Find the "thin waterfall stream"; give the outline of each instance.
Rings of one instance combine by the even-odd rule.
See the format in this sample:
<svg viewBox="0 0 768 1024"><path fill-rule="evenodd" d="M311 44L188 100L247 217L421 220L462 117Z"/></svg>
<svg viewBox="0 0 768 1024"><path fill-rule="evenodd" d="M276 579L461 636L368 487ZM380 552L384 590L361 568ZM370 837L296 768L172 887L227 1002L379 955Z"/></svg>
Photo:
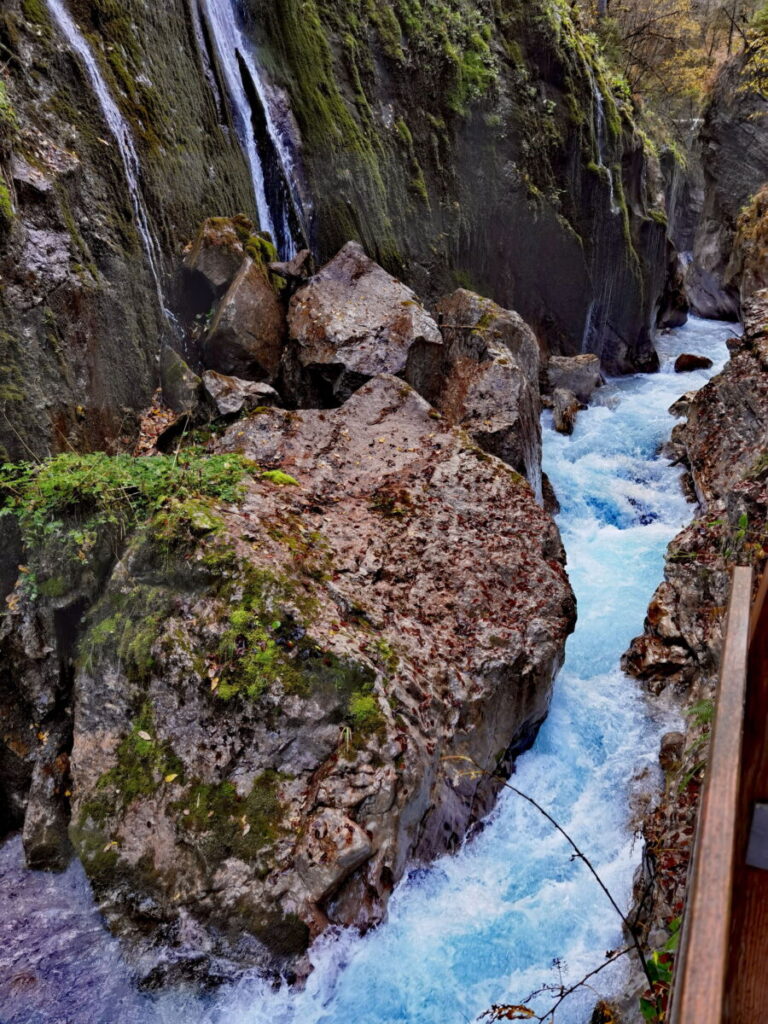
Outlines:
<svg viewBox="0 0 768 1024"><path fill-rule="evenodd" d="M81 59L108 128L116 143L123 166L136 227L157 292L161 308L166 313L161 277L161 250L153 233L141 186L141 165L130 128L111 95L109 88L87 41L71 16L62 0L45 0L52 16L70 46Z"/></svg>
<svg viewBox="0 0 768 1024"><path fill-rule="evenodd" d="M295 176L293 156L274 119L262 74L255 59L252 45L243 28L235 0L201 0L201 7L212 37L234 115L237 130L250 170L261 229L270 233L282 257L289 260L298 249L297 229L293 222L298 219L299 202L291 186ZM270 152L262 154L254 120L257 116L263 123L261 146L267 146Z"/></svg>
<svg viewBox="0 0 768 1024"><path fill-rule="evenodd" d="M411 873L393 894L388 922L362 938L351 932L327 935L310 951L315 969L302 991L248 977L204 997L174 992L153 996L139 994L117 941L105 932L79 863L57 876L25 871L18 837L0 847L0 987L4 1024L43 1024L74 1020L81 1024L419 1024L466 1024L494 1002L519 1002L547 982L576 980L601 963L605 952L621 943L621 923L587 871L548 823L521 799L507 790L482 831L458 853ZM532 750L519 759L514 785L540 802L577 839L620 904L628 908L641 849L632 832L630 803L637 788L654 786L659 736L671 726L671 714L650 707L637 684L620 673L619 656L641 629L649 597L662 577L665 546L693 515L679 485L680 473L658 451L675 423L667 407L685 391L702 387L724 364L732 325L696 320L660 338L661 373L612 380L598 392L590 409L581 413L572 437L557 435L545 420L545 468L563 506L558 520L569 558L569 571L579 602L579 621L554 691L551 712ZM593 990L580 990L557 1012L559 1024L587 1024L596 997ZM683 376L673 373L674 358L683 351L709 355L715 367ZM619 992L628 966L620 961L597 981L596 988ZM541 1013L548 1007L546 994L533 1003Z"/></svg>

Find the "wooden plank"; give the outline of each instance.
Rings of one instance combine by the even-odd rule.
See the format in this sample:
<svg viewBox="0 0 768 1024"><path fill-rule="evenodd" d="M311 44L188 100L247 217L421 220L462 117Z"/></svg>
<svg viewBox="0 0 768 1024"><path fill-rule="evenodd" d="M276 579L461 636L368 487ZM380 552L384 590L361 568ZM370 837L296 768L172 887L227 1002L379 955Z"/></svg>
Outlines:
<svg viewBox="0 0 768 1024"><path fill-rule="evenodd" d="M722 658L717 703L708 768L700 812L670 1019L672 1024L721 1024L729 959L732 890L740 785L742 741L746 692L752 585L752 569L736 568L733 575Z"/></svg>
<svg viewBox="0 0 768 1024"><path fill-rule="evenodd" d="M728 982L724 1007L723 1021L729 1024L753 1024L765 1020L768 1004L768 872L748 866L749 837L755 806L768 801L768 743L766 737L768 729L768 606L764 575L753 610L742 756L741 789L738 804L737 836L730 937L730 960L727 974Z"/></svg>
<svg viewBox="0 0 768 1024"><path fill-rule="evenodd" d="M750 647L753 642L762 617L764 616L765 610L768 605L766 598L768 598L768 568L766 568L762 574L754 603L750 621Z"/></svg>

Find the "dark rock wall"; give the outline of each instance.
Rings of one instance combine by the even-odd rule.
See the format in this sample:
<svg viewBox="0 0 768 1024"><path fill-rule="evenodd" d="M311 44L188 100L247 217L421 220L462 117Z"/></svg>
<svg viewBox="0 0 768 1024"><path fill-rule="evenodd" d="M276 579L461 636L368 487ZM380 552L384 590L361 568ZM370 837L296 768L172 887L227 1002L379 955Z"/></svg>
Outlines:
<svg viewBox="0 0 768 1024"><path fill-rule="evenodd" d="M739 213L768 179L768 129L765 119L768 103L744 87L744 61L738 58L724 67L717 79L700 134L699 144L705 184L704 206L695 239L693 264L688 272L687 289L692 306L700 315L735 320L740 316L739 281L729 268Z"/></svg>
<svg viewBox="0 0 768 1024"><path fill-rule="evenodd" d="M353 3L289 0L278 7L263 0L248 0L254 37L271 75L287 91L303 138L303 160L313 201L309 232L323 260L350 238L357 238L382 263L428 297L460 285L477 290L525 316L551 351L572 354L586 348L601 354L608 369L623 370L652 363L651 328L666 269L664 217L656 204L658 168L634 130L630 109L612 96L598 61L575 31L568 8L546 0L530 4L435 2L418 7L388 2L367 10Z"/></svg>
<svg viewBox="0 0 768 1024"><path fill-rule="evenodd" d="M132 427L136 408L146 406L156 382L161 335L167 330L137 231L121 161L82 66L51 21L43 1L8 0L0 14L0 53L5 70L0 105L0 455L16 459L41 455L53 449L99 447ZM205 214L251 210L250 186L242 154L228 126L219 125L220 114L204 76L187 10L182 0L158 6L138 1L118 5L75 3L70 10L90 41L114 97L130 124L141 161L145 201L168 266Z"/></svg>

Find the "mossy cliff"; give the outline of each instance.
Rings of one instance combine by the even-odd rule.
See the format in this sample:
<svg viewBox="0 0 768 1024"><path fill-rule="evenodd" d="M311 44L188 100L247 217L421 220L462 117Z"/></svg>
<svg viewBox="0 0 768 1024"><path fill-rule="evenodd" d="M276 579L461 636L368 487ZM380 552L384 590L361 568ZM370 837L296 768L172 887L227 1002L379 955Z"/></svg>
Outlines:
<svg viewBox="0 0 768 1024"><path fill-rule="evenodd" d="M52 22L44 2L8 0L0 14L0 315L0 457L24 458L59 449L100 447L133 428L136 410L146 405L156 384L161 334L167 330L136 227L119 152L107 128L82 65ZM70 10L87 37L114 96L131 128L141 163L142 189L167 270L201 218L212 213L252 212L250 186L243 156L206 80L185 4L180 0L158 5L138 2L73 4Z"/></svg>
<svg viewBox="0 0 768 1024"><path fill-rule="evenodd" d="M734 243L749 242L749 220L759 221L759 215L749 214L747 208L755 195L768 181L768 102L751 84L751 67L746 57L737 57L723 67L716 80L699 135L698 143L704 174L704 205L695 238L692 265L688 272L686 284L692 306L699 315L736 320L741 318L740 273L739 254L733 255ZM742 238L735 238L741 226Z"/></svg>
<svg viewBox="0 0 768 1024"><path fill-rule="evenodd" d="M355 0L287 0L279 5L252 0L244 5L266 74L291 102L292 114L274 92L279 128L297 139L296 164L309 234L321 260L354 237L389 268L402 273L427 299L458 284L474 287L526 316L551 351L598 350L609 370L651 364L649 336L667 262L663 218L652 209L657 183L654 157L634 127L630 102L614 92L593 40L574 26L571 9L561 0L472 4L462 0L400 0L374 4ZM156 382L156 355L164 325L137 232L120 159L80 62L67 46L43 4L9 0L0 16L0 276L0 449L15 457L57 449L98 447L129 429ZM255 212L249 175L199 10L179 0L158 7L147 0L74 0L69 6L133 135L141 166L142 191L166 272L205 215Z"/></svg>
<svg viewBox="0 0 768 1024"><path fill-rule="evenodd" d="M391 0L375 4L357 0L288 0L278 6L262 0L247 0L253 35L268 73L289 95L303 139L302 157L313 204L311 236L322 259L352 237L361 240L370 253L427 297L457 284L477 289L526 317L551 351L575 352L586 346L601 353L609 370L653 363L649 340L655 304L662 289L667 259L663 213L654 207L659 184L657 160L634 127L632 106L621 92L613 93L595 41L575 27L570 6L560 0L469 2L462 0Z"/></svg>

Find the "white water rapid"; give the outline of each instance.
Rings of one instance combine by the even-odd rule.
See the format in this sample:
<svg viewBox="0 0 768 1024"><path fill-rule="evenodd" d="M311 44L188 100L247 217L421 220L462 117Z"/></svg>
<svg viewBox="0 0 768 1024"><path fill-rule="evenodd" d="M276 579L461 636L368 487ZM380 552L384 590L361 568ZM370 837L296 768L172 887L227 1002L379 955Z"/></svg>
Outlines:
<svg viewBox="0 0 768 1024"><path fill-rule="evenodd" d="M295 176L293 156L275 121L261 72L255 58L252 45L243 29L236 0L199 0L214 43L219 63L234 112L237 131L249 165L261 229L270 233L284 259L290 259L296 252L297 246L291 224L291 204L298 205L291 186ZM272 153L279 165L278 170L287 194L271 202L265 174L265 168L253 122L254 110L245 85L248 81L260 104Z"/></svg>
<svg viewBox="0 0 768 1024"><path fill-rule="evenodd" d="M87 41L69 13L63 0L45 0L53 18L72 49L78 54L84 66L107 126L117 145L123 166L136 226L156 288L161 308L165 311L161 278L161 263L160 250L153 234L141 187L141 166L130 128L112 97L107 84Z"/></svg>
<svg viewBox="0 0 768 1024"><path fill-rule="evenodd" d="M24 871L18 838L0 847L0 994L0 1019L6 1024L49 1024L71 1020L83 1024L468 1024L493 1002L518 1002L546 982L580 978L621 942L621 925L602 892L562 838L524 801L507 791L485 829L461 851L411 875L394 893L388 922L362 939L351 933L324 938L312 951L315 969L304 991L276 990L256 980L245 980L202 1000L169 995L153 999L137 995L117 945L100 924L79 864L61 877ZM656 763L659 735L670 723L651 711L636 685L617 668L622 651L641 629L648 600L662 576L665 546L693 514L679 487L679 472L656 453L674 425L667 407L685 391L700 387L725 363L730 325L695 320L661 339L662 373L612 380L589 410L581 413L571 439L545 428L545 466L563 506L559 519L579 606L579 621L556 685L550 714L533 749L519 760L514 784L543 804L580 843L621 905L629 907L632 877L642 852L631 834L629 802L634 776ZM557 1014L558 1024L586 1024L596 997L589 989L574 996ZM683 350L711 356L716 366L710 371L676 376L670 365ZM596 979L596 988L620 989L623 966ZM534 1003L542 1012L550 1005L545 996Z"/></svg>

